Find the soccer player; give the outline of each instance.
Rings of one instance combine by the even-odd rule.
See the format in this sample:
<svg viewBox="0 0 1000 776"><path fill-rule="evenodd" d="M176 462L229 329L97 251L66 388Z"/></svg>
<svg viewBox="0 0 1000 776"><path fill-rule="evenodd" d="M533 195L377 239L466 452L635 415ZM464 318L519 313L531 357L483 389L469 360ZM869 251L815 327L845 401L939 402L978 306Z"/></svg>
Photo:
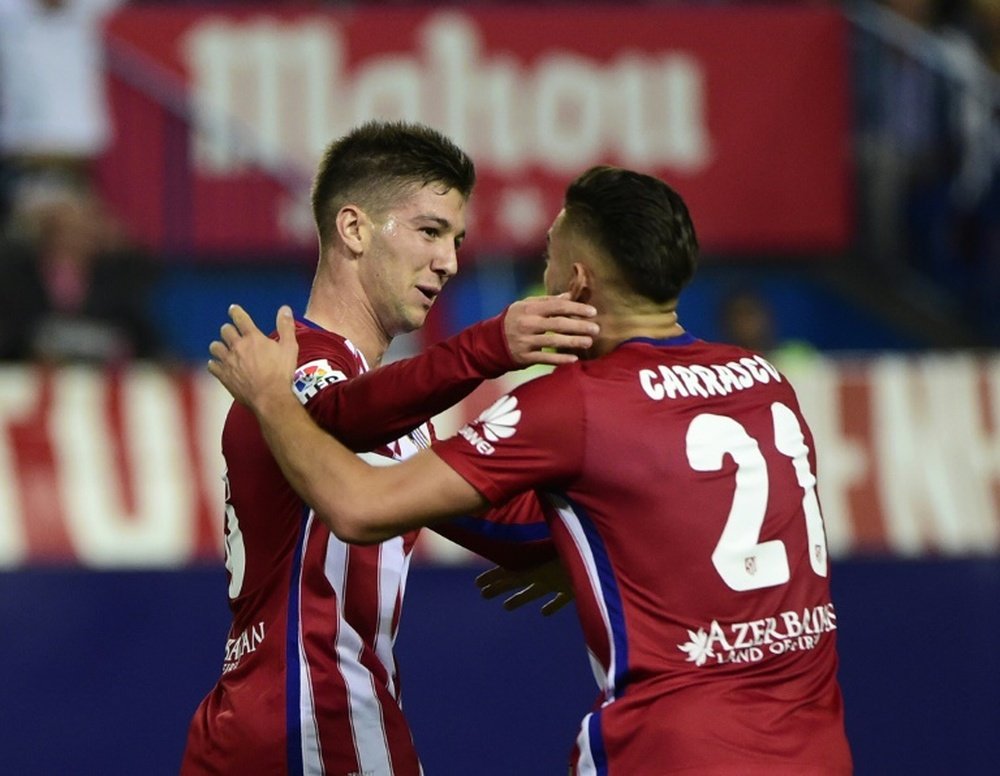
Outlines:
<svg viewBox="0 0 1000 776"><path fill-rule="evenodd" d="M679 294L694 272L698 247L684 201L659 179L623 169L598 166L569 185L563 207L550 228L545 280L549 293L566 292L597 307L600 332L582 360L522 385L458 433L392 468L374 469L353 457L303 413L288 388L296 350L289 309L278 311L279 342L263 338L241 308L231 311L240 334L213 346L210 370L238 399L252 408L287 478L338 536L349 542L374 542L453 515L497 505L529 488L542 494L555 543L571 578L581 622L601 692L595 708L583 718L572 760L574 773L637 776L679 773L753 775L849 774L852 767L837 677L836 627L824 528L816 490L816 459L813 438L788 380L758 353L698 339L674 321Z"/></svg>
<svg viewBox="0 0 1000 776"><path fill-rule="evenodd" d="M232 619L220 680L198 708L191 723L181 771L186 776L209 774L282 776L300 774L416 776L422 771L401 707L393 648L415 531L361 548L338 541L284 480L263 439L253 414L234 404L225 422L221 443L226 463L225 545ZM300 347L291 383L298 401L319 422L379 466L399 461L432 441L428 419L468 394L482 380L531 363L555 364L576 359L547 349L590 345L592 307L563 298L543 297L514 303L500 316L477 325L414 358L376 369L393 336L419 328L445 284L457 272L457 251L465 234L465 206L474 184L474 166L467 156L444 136L422 125L375 122L359 127L330 146L317 172L311 196L320 239L320 257L304 318L294 323ZM515 539L526 534L529 544L477 536L466 523L441 530L499 563L530 562L554 556L544 523L518 523L539 517L529 498L505 513Z"/></svg>

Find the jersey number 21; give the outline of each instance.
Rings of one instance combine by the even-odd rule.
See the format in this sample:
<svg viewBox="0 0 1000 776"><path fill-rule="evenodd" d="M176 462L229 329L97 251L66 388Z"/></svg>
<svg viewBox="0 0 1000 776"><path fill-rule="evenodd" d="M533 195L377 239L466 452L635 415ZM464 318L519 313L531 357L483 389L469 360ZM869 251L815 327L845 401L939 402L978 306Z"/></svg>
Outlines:
<svg viewBox="0 0 1000 776"><path fill-rule="evenodd" d="M724 528L712 554L712 563L724 581L732 590L745 591L780 585L789 581L790 573L786 548L781 540L759 541L768 506L769 486L766 463L757 442L738 421L728 416L705 413L694 418L687 430L686 443L688 462L694 470L707 472L721 470L726 453L736 462L736 485L733 500ZM824 529L815 487L816 479L809 465L807 445L798 419L786 405L777 402L771 405L775 446L780 453L789 459L803 493L802 503L811 568L818 576L827 576L827 553Z"/></svg>

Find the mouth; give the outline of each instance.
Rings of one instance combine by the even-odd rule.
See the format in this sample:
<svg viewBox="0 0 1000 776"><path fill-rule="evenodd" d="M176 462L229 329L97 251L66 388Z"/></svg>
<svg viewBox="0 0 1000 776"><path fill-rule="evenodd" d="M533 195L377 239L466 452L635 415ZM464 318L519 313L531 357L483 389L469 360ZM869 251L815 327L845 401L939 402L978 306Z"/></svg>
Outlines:
<svg viewBox="0 0 1000 776"><path fill-rule="evenodd" d="M432 304L437 296L440 292L440 289L436 287L422 285L417 287L417 290L422 294L429 304Z"/></svg>

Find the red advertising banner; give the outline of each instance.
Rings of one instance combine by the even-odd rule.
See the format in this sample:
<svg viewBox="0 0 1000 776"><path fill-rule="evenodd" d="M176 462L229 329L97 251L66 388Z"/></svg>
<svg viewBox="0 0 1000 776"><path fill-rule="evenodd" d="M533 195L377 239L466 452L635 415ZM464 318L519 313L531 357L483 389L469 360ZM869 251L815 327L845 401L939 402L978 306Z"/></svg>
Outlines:
<svg viewBox="0 0 1000 776"><path fill-rule="evenodd" d="M119 372L9 367L0 369L0 569L36 564L69 563L98 568L142 567L171 568L204 561L218 563L222 555L223 493L220 435L229 395L204 371L136 368ZM821 359L788 367L817 444L819 487L831 556L883 555L906 557L1000 554L1000 359L956 355L840 362ZM440 436L449 436L526 375L522 374L482 385L466 402L435 421ZM423 562L468 562L470 554L425 530L416 551Z"/></svg>
<svg viewBox="0 0 1000 776"><path fill-rule="evenodd" d="M100 168L101 183L109 199L146 242L167 250L229 253L313 250L314 236L308 205L308 182L327 142L370 117L424 121L442 130L472 155L480 172L470 222L470 250L534 250L541 243L568 181L594 163L619 164L658 174L688 199L706 250L737 253L837 251L851 237L846 23L836 10L818 7L621 7L608 4L564 7L380 8L125 7L110 20L106 30L110 97L117 137Z"/></svg>

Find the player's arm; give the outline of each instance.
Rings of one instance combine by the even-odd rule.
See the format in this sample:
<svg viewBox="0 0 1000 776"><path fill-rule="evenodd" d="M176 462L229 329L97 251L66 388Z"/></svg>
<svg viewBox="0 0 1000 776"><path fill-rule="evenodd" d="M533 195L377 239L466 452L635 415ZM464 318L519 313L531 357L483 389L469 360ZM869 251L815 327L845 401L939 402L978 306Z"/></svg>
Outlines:
<svg viewBox="0 0 1000 776"><path fill-rule="evenodd" d="M463 515L452 520L434 525L433 530L455 543L498 565L510 569L526 569L549 561L557 555L548 525L537 496L533 491L526 491L515 496L501 506L493 507L483 513Z"/></svg>
<svg viewBox="0 0 1000 776"><path fill-rule="evenodd" d="M247 405L255 414L265 438L287 481L341 540L359 543L374 543L443 518L481 510L488 504L485 498L432 451L425 451L391 467L370 467L313 421L291 390L291 377L295 368L298 350L291 311L283 306L277 317L278 340L270 340L262 335L244 311L234 310L234 324L222 327L223 341L211 343L208 369L238 401Z"/></svg>
<svg viewBox="0 0 1000 776"><path fill-rule="evenodd" d="M594 307L571 301L567 296L529 297L513 303L500 315L477 324L411 358L395 362L350 380L328 386L309 402L309 411L319 424L353 450L368 450L396 439L467 396L484 380L533 364L558 365L575 361L577 357L570 352L589 348L598 325L589 319L594 313Z"/></svg>
<svg viewBox="0 0 1000 776"><path fill-rule="evenodd" d="M367 544L376 543L445 518L481 509L487 504L486 499L431 450L425 450L396 465L384 467L370 466L317 426L296 402L283 398L277 402L255 409L265 437L287 480L338 538L347 542Z"/></svg>

